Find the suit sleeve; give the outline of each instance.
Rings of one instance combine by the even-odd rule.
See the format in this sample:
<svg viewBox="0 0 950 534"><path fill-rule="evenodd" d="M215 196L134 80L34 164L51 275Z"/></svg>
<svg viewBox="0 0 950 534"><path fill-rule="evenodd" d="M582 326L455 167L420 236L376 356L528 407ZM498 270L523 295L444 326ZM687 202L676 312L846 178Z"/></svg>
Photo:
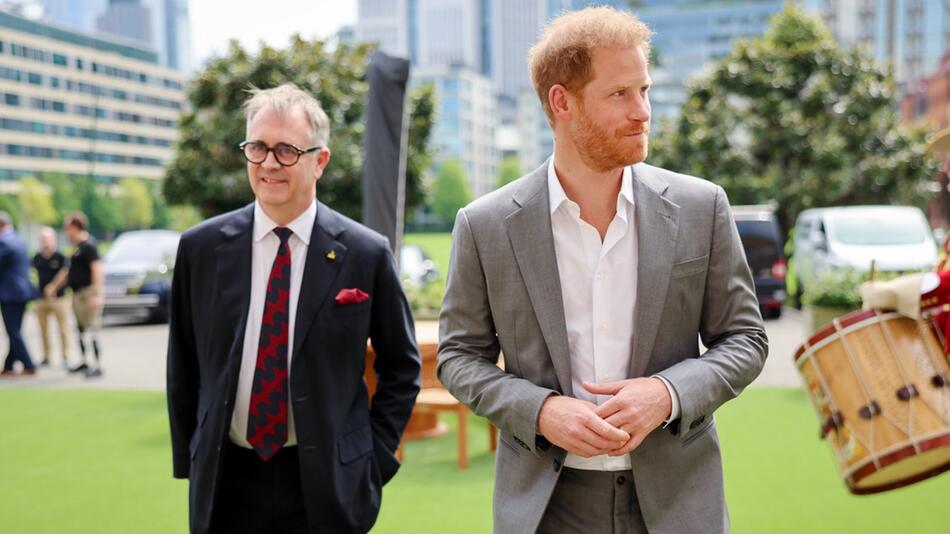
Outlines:
<svg viewBox="0 0 950 534"><path fill-rule="evenodd" d="M722 188L716 187L712 241L700 322L700 337L708 350L698 358L686 359L657 374L672 385L678 397L680 408L680 424L671 426L677 435L684 436L693 428L706 420L718 407L740 394L742 390L756 378L763 368L767 355L768 342L760 314L751 275L726 196Z"/></svg>
<svg viewBox="0 0 950 534"><path fill-rule="evenodd" d="M374 367L377 377L377 388L372 400L370 415L374 439L374 452L379 463L383 484L393 477L399 466L395 453L412 411L420 386L421 359L415 339L414 324L410 308L402 288L393 257L387 243L380 246L374 286L370 332L371 342L376 355Z"/></svg>
<svg viewBox="0 0 950 534"><path fill-rule="evenodd" d="M190 293L191 267L186 249L186 240L182 238L178 250L170 298L169 334L167 360L167 401L169 413L173 459L173 474L175 478L188 478L191 464L190 443L196 430L199 386L199 372L190 302Z"/></svg>
<svg viewBox="0 0 950 534"><path fill-rule="evenodd" d="M452 251L447 286L440 315L439 378L449 391L477 414L488 418L495 426L512 435L531 451L536 453L537 420L543 401L556 392L504 371L497 366L500 350L490 306L485 276L469 221L464 210L460 210L453 231Z"/></svg>

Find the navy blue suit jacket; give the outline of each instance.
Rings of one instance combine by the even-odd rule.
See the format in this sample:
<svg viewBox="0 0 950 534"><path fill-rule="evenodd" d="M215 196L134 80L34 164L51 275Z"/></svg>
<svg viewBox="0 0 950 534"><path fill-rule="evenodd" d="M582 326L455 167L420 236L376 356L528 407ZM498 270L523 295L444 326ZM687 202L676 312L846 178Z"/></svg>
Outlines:
<svg viewBox="0 0 950 534"><path fill-rule="evenodd" d="M25 243L15 231L5 231L0 234L0 303L25 303L37 298L37 291L30 282L29 274L30 264Z"/></svg>
<svg viewBox="0 0 950 534"><path fill-rule="evenodd" d="M318 203L298 304L292 353L291 392L304 501L311 533L368 532L379 511L382 485L394 475L399 465L394 455L418 394L421 362L415 340L413 321L386 238ZM251 289L251 258L254 204L209 220L185 232L180 242L172 287L167 386L175 477L190 479L190 523L192 532L208 532L223 448L226 442L236 394ZM363 377L368 337L373 341L378 386L370 405ZM370 295L369 301L339 306L333 298L344 288L359 288Z"/></svg>

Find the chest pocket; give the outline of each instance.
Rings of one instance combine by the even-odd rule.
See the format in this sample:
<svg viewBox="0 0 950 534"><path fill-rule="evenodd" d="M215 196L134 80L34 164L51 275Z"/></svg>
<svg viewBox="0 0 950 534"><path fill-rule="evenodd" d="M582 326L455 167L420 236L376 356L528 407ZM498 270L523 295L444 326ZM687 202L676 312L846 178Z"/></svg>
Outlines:
<svg viewBox="0 0 950 534"><path fill-rule="evenodd" d="M671 278L676 279L683 278L698 274L707 271L709 255L703 255L703 256L676 263L672 266Z"/></svg>

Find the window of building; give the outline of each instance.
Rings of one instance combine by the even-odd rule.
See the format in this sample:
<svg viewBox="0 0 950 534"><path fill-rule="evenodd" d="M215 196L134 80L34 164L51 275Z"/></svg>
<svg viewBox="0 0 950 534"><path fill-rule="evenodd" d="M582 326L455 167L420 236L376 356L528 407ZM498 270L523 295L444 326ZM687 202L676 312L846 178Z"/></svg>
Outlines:
<svg viewBox="0 0 950 534"><path fill-rule="evenodd" d="M18 95L9 93L4 93L4 101L6 105L11 106L20 106L20 99Z"/></svg>
<svg viewBox="0 0 950 534"><path fill-rule="evenodd" d="M29 72L27 76L28 78L28 83L35 85L42 85L42 76L37 73Z"/></svg>
<svg viewBox="0 0 950 534"><path fill-rule="evenodd" d="M60 66L67 66L68 60L67 62L67 57L65 55L53 53L53 63Z"/></svg>

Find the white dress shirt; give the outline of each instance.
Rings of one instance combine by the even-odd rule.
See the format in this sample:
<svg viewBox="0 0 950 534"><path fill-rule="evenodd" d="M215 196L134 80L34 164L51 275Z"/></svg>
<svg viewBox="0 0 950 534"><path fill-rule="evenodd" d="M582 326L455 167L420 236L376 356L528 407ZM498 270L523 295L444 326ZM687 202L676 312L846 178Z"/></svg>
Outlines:
<svg viewBox="0 0 950 534"><path fill-rule="evenodd" d="M598 230L581 218L579 205L568 198L558 178L552 156L548 169L548 189L552 228L570 352L573 395L600 405L610 396L590 394L581 382L597 383L627 379L634 339L634 311L636 306L638 254L631 167L624 167L615 213L602 242ZM615 457L602 455L587 459L569 452L563 465L577 469L612 471L631 469L629 454ZM678 417L677 397L669 384L664 380L673 400L673 412L669 421Z"/></svg>
<svg viewBox="0 0 950 534"><path fill-rule="evenodd" d="M278 225L266 215L259 203L255 203L252 250L251 291L247 322L245 333L239 379L229 433L232 442L246 448L252 448L246 439L249 406L258 351L262 317L265 305L267 285L272 267L281 241L273 231ZM288 241L291 249L291 280L289 304L288 347L288 439L286 446L296 445L296 438L292 404L290 400L290 374L292 370L292 353L296 313L309 244L316 215L316 200L306 211L286 226L293 232Z"/></svg>

